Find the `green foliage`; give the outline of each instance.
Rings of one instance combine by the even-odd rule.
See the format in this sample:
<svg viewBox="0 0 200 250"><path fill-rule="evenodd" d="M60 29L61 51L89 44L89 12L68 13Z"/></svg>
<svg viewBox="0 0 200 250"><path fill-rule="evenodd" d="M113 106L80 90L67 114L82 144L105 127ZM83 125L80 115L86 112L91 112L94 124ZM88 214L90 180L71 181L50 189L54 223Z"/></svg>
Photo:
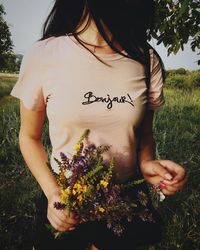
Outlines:
<svg viewBox="0 0 200 250"><path fill-rule="evenodd" d="M200 85L200 70L198 71L193 71L193 73L188 76L190 83L190 85L193 85L194 87L198 87L199 89Z"/></svg>
<svg viewBox="0 0 200 250"><path fill-rule="evenodd" d="M103 169L103 166L101 161L98 161L95 168L89 171L86 175L82 177L82 180L85 181L90 180L90 181L93 185L94 181L95 183L96 177L95 175Z"/></svg>
<svg viewBox="0 0 200 250"><path fill-rule="evenodd" d="M152 33L152 37L158 40L157 44L163 43L163 44L168 50L168 56L173 52L175 55L180 49L184 50L184 45L190 41L190 46L193 51L200 48L200 5L199 0L183 0L179 1L175 0L159 0L155 1L156 9L155 22L155 26ZM200 66L200 59L198 63Z"/></svg>
<svg viewBox="0 0 200 250"><path fill-rule="evenodd" d="M194 88L199 88L200 86L200 72L199 70L195 71L187 71L182 69L178 69L176 70L171 70L167 71L166 86L178 88L180 89L191 90Z"/></svg>
<svg viewBox="0 0 200 250"><path fill-rule="evenodd" d="M133 186L138 185L146 181L143 179L139 179L141 180L137 180L132 182L128 185L125 186L128 187L135 187Z"/></svg>
<svg viewBox="0 0 200 250"><path fill-rule="evenodd" d="M55 229L49 224L45 224L45 226L51 233L52 234L53 234L55 239L61 239L67 232L62 233L64 232L59 232Z"/></svg>
<svg viewBox="0 0 200 250"><path fill-rule="evenodd" d="M5 96L9 94L12 88L13 85L14 84L12 83L17 81L17 77L9 77L1 76L0 74L0 99Z"/></svg>
<svg viewBox="0 0 200 250"><path fill-rule="evenodd" d="M30 230L32 227L33 213L29 213L34 211L33 203L34 197L39 189L37 184L25 166L19 149L18 142L19 120L19 110L17 102L12 102L12 106L5 99L3 104L0 108L0 118L1 122L0 137L0 180L1 184L0 189L0 208L1 212L0 241L0 248L6 250L12 250L23 249L22 243L30 246L30 236L31 238ZM22 240L23 236L26 231L26 238ZM16 231L18 235L16 238ZM23 206L23 212L21 211Z"/></svg>
<svg viewBox="0 0 200 250"><path fill-rule="evenodd" d="M176 74L180 75L184 75L188 73L188 71L186 69L182 68L177 68L179 69L175 69L167 70L166 74L168 75L166 76L178 75Z"/></svg>
<svg viewBox="0 0 200 250"><path fill-rule="evenodd" d="M19 63L17 63L15 53L14 55L11 51L11 53L7 53L3 55L3 59L4 61L0 69L1 69L2 72L6 72L9 73L9 72L11 73L18 72L19 68Z"/></svg>
<svg viewBox="0 0 200 250"><path fill-rule="evenodd" d="M35 199L40 194L40 190L39 186L26 166L19 149L18 140L19 127L20 123L19 118L19 101L11 97L7 97L8 91L3 91L3 87L0 92L6 95L0 99L0 119L1 123L0 128L0 203L1 218L0 229L0 249L5 250L23 250L32 249L31 242L31 233L35 211ZM43 137L43 142L48 152L49 150L48 146L50 143L48 136L48 122L45 123ZM17 78L6 77L4 80L2 76L1 79L7 89L12 87Z"/></svg>
<svg viewBox="0 0 200 250"><path fill-rule="evenodd" d="M14 56L13 53L13 44L11 39L11 35L8 24L7 23L4 19L3 16L6 14L4 8L2 4L0 4L0 42L0 70L4 69L9 65L10 68L14 61L13 60Z"/></svg>
<svg viewBox="0 0 200 250"><path fill-rule="evenodd" d="M166 84L172 87L185 88L190 86L187 84L187 80L185 76L183 75L173 75L175 76L168 77L166 80Z"/></svg>
<svg viewBox="0 0 200 250"><path fill-rule="evenodd" d="M0 42L0 55L4 54L5 53L9 52L13 49L13 45L11 39L11 34L9 30L8 24L6 22L3 18L4 15L6 14L4 8L2 4L0 4L0 35L1 33Z"/></svg>
<svg viewBox="0 0 200 250"><path fill-rule="evenodd" d="M156 137L157 145L157 157L161 159L168 159L173 160L184 166L186 168L188 181L185 189L174 196L169 198L162 204L163 206L161 210L165 223L164 239L162 244L156 247L157 250L164 249L168 250L175 249L185 250L194 249L199 249L200 243L200 189L199 180L200 173L199 164L200 158L199 154L200 148L200 89L195 89L190 92L183 90L165 89L166 99L165 107L158 112L156 116L154 132Z"/></svg>

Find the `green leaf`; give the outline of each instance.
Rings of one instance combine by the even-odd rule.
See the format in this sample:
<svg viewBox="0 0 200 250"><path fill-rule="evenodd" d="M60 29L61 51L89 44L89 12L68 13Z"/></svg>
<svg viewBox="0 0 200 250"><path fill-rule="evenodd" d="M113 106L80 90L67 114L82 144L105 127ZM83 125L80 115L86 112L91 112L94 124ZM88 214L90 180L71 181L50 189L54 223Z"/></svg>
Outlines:
<svg viewBox="0 0 200 250"><path fill-rule="evenodd" d="M45 224L45 225L48 230L48 232L49 230L52 235L53 233L54 239L58 239L62 237L63 235L69 233L67 232L62 232L58 231L50 224Z"/></svg>
<svg viewBox="0 0 200 250"><path fill-rule="evenodd" d="M184 0L181 6L177 19L178 19L184 15L187 10L188 9L190 0Z"/></svg>

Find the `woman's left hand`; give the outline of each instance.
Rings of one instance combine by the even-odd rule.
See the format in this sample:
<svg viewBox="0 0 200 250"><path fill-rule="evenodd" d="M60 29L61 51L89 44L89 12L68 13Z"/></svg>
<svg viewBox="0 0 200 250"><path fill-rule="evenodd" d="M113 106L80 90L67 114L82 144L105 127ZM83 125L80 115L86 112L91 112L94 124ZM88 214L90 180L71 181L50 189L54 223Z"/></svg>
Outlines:
<svg viewBox="0 0 200 250"><path fill-rule="evenodd" d="M172 161L168 160L145 160L147 161L142 161L140 168L145 180L151 184L153 185L160 184L163 194L168 195L172 195L176 193L178 191L182 189L186 182L186 172L184 167Z"/></svg>

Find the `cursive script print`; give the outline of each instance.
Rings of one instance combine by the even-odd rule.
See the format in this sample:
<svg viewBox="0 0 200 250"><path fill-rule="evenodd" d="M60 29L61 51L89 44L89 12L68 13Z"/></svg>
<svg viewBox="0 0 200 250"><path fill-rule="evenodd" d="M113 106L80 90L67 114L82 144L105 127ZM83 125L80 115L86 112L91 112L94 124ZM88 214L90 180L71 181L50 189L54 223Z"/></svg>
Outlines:
<svg viewBox="0 0 200 250"><path fill-rule="evenodd" d="M51 96L51 94L49 94L46 98L46 102L47 104Z"/></svg>
<svg viewBox="0 0 200 250"><path fill-rule="evenodd" d="M107 93L107 97L99 97L94 95L92 91L90 91L84 94L84 98L87 100L81 103L84 105L88 105L91 104L95 102L98 102L107 103L107 108L110 109L113 107L113 102L122 103L127 103L133 106L134 108L133 100L132 100L130 95L128 93L127 96L116 97L110 97L109 93L108 95Z"/></svg>

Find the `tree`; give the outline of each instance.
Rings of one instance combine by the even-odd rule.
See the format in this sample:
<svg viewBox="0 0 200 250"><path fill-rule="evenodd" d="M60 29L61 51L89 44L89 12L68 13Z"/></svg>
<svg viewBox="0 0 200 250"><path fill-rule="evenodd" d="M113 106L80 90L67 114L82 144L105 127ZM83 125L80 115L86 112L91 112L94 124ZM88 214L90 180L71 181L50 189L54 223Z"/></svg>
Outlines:
<svg viewBox="0 0 200 250"><path fill-rule="evenodd" d="M16 64L16 71L19 71L20 70L20 66L23 58L23 55L21 54L15 54L16 58L15 62Z"/></svg>
<svg viewBox="0 0 200 250"><path fill-rule="evenodd" d="M14 57L13 50L13 44L11 39L11 35L8 24L6 22L3 17L6 14L4 8L2 4L0 4L0 70L5 69L7 62L5 61L9 60L9 62L14 60L10 58L12 58Z"/></svg>
<svg viewBox="0 0 200 250"><path fill-rule="evenodd" d="M18 72L18 66L16 62L16 55L11 53L8 53L4 55L4 64L2 68L3 71L9 72L11 73Z"/></svg>
<svg viewBox="0 0 200 250"><path fill-rule="evenodd" d="M154 28L152 32L152 37L156 39L158 44L163 43L165 47L168 47L168 55L172 53L176 54L180 49L184 50L184 45L190 42L190 44L192 51L196 51L196 50L200 49L200 4L199 0L179 0L181 1L173 0L155 0L156 9L155 20L155 24ZM198 60L198 65L200 65L200 60ZM200 52L196 54L200 55Z"/></svg>

